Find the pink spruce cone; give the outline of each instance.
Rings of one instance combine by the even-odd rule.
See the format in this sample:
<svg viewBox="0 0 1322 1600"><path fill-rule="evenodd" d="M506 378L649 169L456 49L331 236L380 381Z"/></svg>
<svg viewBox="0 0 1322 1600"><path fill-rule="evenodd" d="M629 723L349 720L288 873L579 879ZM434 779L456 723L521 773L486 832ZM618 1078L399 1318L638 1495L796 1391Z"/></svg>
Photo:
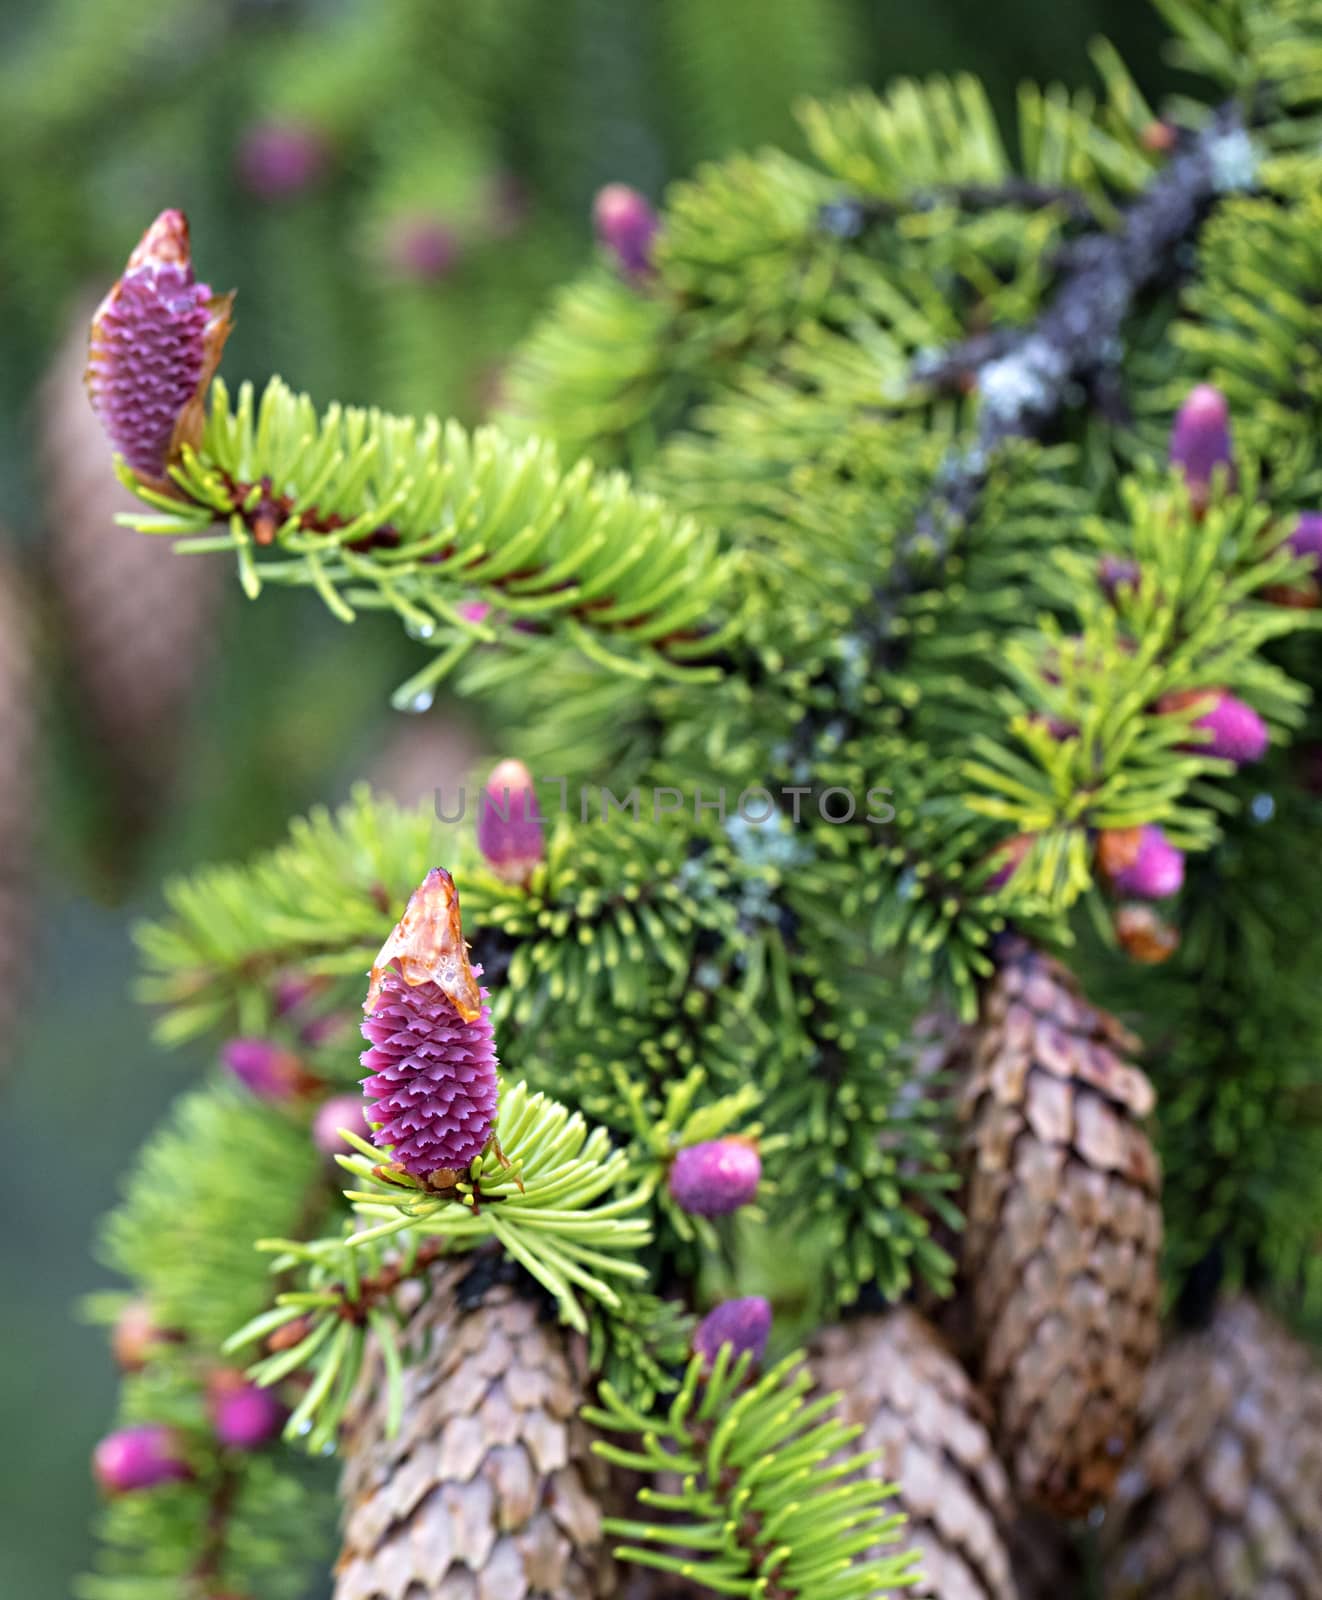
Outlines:
<svg viewBox="0 0 1322 1600"><path fill-rule="evenodd" d="M1131 864L1113 875L1113 883L1121 894L1147 900L1164 899L1179 892L1184 880L1184 854L1172 845L1160 827L1148 824L1143 826L1137 855Z"/></svg>
<svg viewBox="0 0 1322 1600"><path fill-rule="evenodd" d="M193 1476L183 1455L179 1438L173 1429L161 1424L144 1424L119 1430L103 1438L93 1452L93 1473L99 1485L107 1494L116 1495L153 1488L168 1482L185 1480Z"/></svg>
<svg viewBox="0 0 1322 1600"><path fill-rule="evenodd" d="M1210 742L1201 740L1188 748L1242 765L1258 761L1264 756L1270 741L1269 729L1260 715L1245 702L1221 689L1183 691L1163 696L1158 706L1161 711L1183 710L1197 704L1206 704L1206 709L1195 720L1193 727L1210 731L1213 736Z"/></svg>
<svg viewBox="0 0 1322 1600"><path fill-rule="evenodd" d="M287 1411L271 1391L246 1381L240 1373L224 1371L213 1374L209 1384L209 1408L216 1439L223 1447L245 1451L255 1450L271 1441L283 1426Z"/></svg>
<svg viewBox="0 0 1322 1600"><path fill-rule="evenodd" d="M197 445L203 426L203 400L231 327L232 294L219 296L193 277L187 219L177 209L161 212L130 257L124 273L102 302L92 321L86 380L92 405L112 442L138 476L162 484L183 443Z"/></svg>
<svg viewBox="0 0 1322 1600"><path fill-rule="evenodd" d="M392 969L383 974L376 1002L361 1027L371 1047L359 1058L371 1075L362 1081L365 1095L374 1103L366 1112L369 1121L381 1125L370 1132L374 1145L389 1150L409 1174L424 1180L440 1172L461 1173L488 1147L497 1104L497 1061L487 991L481 990L481 1013L471 1022L464 1022L454 1004L434 981L411 985Z"/></svg>
<svg viewBox="0 0 1322 1600"><path fill-rule="evenodd" d="M743 1354L750 1353L754 1362L760 1361L766 1348L772 1321L772 1308L766 1298L755 1296L724 1301L718 1304L701 1320L693 1334L692 1345L694 1352L703 1356L708 1365L713 1364L721 1347L728 1344L732 1347L729 1359L732 1365Z"/></svg>
<svg viewBox="0 0 1322 1600"><path fill-rule="evenodd" d="M1322 573L1322 512L1306 512L1300 514L1296 526L1286 542L1295 555L1311 557L1316 570Z"/></svg>
<svg viewBox="0 0 1322 1600"><path fill-rule="evenodd" d="M756 1145L747 1139L728 1137L681 1148L675 1156L669 1171L669 1190L677 1205L687 1213L710 1217L726 1215L751 1202L755 1197L761 1178L761 1159Z"/></svg>
<svg viewBox="0 0 1322 1600"><path fill-rule="evenodd" d="M261 1038L237 1038L228 1041L221 1049L221 1061L247 1089L259 1098L275 1102L292 1101L314 1085L299 1056L272 1040Z"/></svg>
<svg viewBox="0 0 1322 1600"><path fill-rule="evenodd" d="M1225 467L1227 487L1234 488L1236 480L1232 451L1229 409L1225 396L1213 386L1201 383L1192 390L1177 413L1170 439L1170 462L1183 473L1195 508L1200 511L1206 508L1213 475L1218 467Z"/></svg>
<svg viewBox="0 0 1322 1600"><path fill-rule="evenodd" d="M651 273L653 243L659 228L659 217L644 196L627 185L616 183L603 187L596 196L593 209L594 224L599 241L614 257L621 271L629 277L643 277Z"/></svg>
<svg viewBox="0 0 1322 1600"><path fill-rule="evenodd" d="M368 1130L361 1098L351 1094L335 1095L323 1103L316 1113L312 1125L312 1138L317 1149L329 1156L348 1152L351 1148L341 1136L341 1130L347 1130L366 1138Z"/></svg>
<svg viewBox="0 0 1322 1600"><path fill-rule="evenodd" d="M477 841L483 856L496 874L509 882L526 883L544 857L543 823L538 808L531 773L521 761L503 760L493 769L479 800L476 822Z"/></svg>

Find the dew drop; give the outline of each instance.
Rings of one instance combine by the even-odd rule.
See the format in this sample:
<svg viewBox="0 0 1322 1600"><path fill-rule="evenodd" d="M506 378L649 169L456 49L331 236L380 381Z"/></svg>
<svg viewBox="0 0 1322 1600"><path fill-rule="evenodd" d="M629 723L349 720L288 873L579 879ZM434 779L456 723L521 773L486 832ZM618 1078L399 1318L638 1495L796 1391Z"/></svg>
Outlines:
<svg viewBox="0 0 1322 1600"><path fill-rule="evenodd" d="M408 618L405 622L405 631L411 638L422 641L431 639L437 631L435 623L427 619Z"/></svg>

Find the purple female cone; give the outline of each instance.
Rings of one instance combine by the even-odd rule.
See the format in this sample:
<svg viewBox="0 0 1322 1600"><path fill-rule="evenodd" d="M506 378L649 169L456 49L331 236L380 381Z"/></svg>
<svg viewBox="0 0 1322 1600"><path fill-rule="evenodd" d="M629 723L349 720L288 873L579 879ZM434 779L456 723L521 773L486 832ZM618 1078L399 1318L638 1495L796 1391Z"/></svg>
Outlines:
<svg viewBox="0 0 1322 1600"><path fill-rule="evenodd" d="M214 296L209 286L194 279L187 220L177 209L159 215L131 255L123 275L105 297L92 320L86 380L91 402L114 446L141 478L162 484L182 445L199 443L203 421L202 402L229 332L232 295Z"/></svg>
<svg viewBox="0 0 1322 1600"><path fill-rule="evenodd" d="M408 1173L424 1181L441 1172L461 1173L487 1148L497 1105L497 1059L486 990L479 1018L466 1024L436 983L409 986L396 972L386 973L374 1011L363 1021L362 1030L371 1047L359 1058L371 1075L362 1081L365 1094L372 1103L366 1111L376 1146L389 1149Z"/></svg>

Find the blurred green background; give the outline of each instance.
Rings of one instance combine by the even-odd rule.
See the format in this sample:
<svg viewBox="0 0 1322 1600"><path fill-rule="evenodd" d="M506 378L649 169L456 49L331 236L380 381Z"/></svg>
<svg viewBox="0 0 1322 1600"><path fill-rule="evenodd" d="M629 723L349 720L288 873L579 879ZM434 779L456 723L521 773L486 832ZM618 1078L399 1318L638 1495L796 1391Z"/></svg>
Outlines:
<svg viewBox="0 0 1322 1600"><path fill-rule="evenodd" d="M473 757L478 743L446 705L414 720L388 712L388 689L408 672L411 650L384 621L347 631L295 595L247 609L230 576L113 529L116 487L77 378L86 313L157 210L175 204L189 213L200 277L239 290L238 325L223 366L232 383L277 372L316 396L478 416L499 397L500 362L552 287L589 258L591 195L605 181L626 180L654 195L698 161L738 146L797 142L789 105L797 95L944 69L979 72L1008 114L1020 78L1088 83L1087 40L1104 29L1151 95L1165 87L1158 20L1142 0L1061 6L1050 0L929 0L922 6L854 0L107 0L6 0L0 7L0 339L0 527L35 639L42 742L34 764L23 755L0 687L0 766L11 789L30 782L37 866L32 936L0 925L0 937L31 948L5 1080L0 1408L7 1444L0 1508L0 1595L60 1597L88 1560L89 1450L110 1417L115 1379L102 1332L76 1320L76 1298L108 1280L94 1260L94 1235L134 1149L204 1060L157 1051L132 996L132 923L155 908L168 872L272 842L293 812L341 796L358 775L420 794Z"/></svg>

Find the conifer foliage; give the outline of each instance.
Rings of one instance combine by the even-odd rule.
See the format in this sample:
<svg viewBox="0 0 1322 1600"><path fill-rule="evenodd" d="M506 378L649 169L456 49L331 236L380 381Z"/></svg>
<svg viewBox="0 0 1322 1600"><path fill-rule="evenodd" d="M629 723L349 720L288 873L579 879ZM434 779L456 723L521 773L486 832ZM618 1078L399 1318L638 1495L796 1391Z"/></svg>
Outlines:
<svg viewBox="0 0 1322 1600"><path fill-rule="evenodd" d="M123 1427L147 1427L164 1468L114 1494L94 1600L295 1591L301 1549L333 1496L320 1456L343 1453L343 1596L624 1594L639 1572L747 1600L856 1600L904 1590L1012 1597L1031 1515L1109 1517L1112 1592L1157 1569L1165 1528L1215 1522L1216 1552L1175 1572L1182 1597L1232 1593L1219 1569L1281 1526L1294 1544L1261 1567L1282 1593L1311 1594L1320 1460L1300 1431L1316 1385L1318 1173L1316 932L1297 910L1322 815L1300 744L1316 737L1319 463L1315 331L1322 15L1310 0L1164 0L1176 51L1206 92L1154 112L1112 50L1097 46L1100 98L1026 88L1012 140L972 79L908 83L803 107L810 160L772 152L704 168L653 213L617 192L599 213L600 261L560 296L524 348L505 425L477 430L216 381L146 478L121 461L142 533L233 560L246 593L303 586L347 623L366 610L396 616L422 657L396 704L418 709L444 677L478 706L509 752L465 826L360 793L339 814L314 813L270 854L173 884L166 917L143 930L144 990L168 1039L210 1033L231 1064L153 1140L105 1239L160 1331L125 1384ZM239 1360L285 1415L284 1443L217 1435L215 1406ZM1269 1403L1161 1438L1203 1372L1236 1369ZM916 1311L953 1293L967 1371ZM368 1123L327 1131L323 1108L364 1080ZM123 455L138 439L131 391L102 412ZM935 1073L926 1013L960 1017ZM1282 1449L1290 1481L1228 1482ZM1237 1291L1296 1322L1287 1335ZM519 815L495 811L514 771Z"/></svg>

